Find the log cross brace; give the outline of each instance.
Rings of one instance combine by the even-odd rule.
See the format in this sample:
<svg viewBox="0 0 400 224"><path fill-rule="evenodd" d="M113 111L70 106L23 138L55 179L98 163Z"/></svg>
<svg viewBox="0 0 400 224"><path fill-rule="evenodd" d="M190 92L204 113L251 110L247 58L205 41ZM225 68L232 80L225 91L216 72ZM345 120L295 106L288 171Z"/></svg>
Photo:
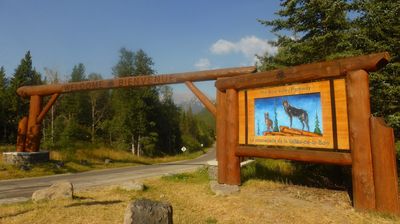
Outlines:
<svg viewBox="0 0 400 224"><path fill-rule="evenodd" d="M47 113L54 104L58 98L60 94L55 92L48 101L46 105L41 109L42 100L42 96L35 95L30 97L29 117L25 116L19 121L18 128L18 132L16 148L16 152L34 152L38 151L40 143L40 129L41 123Z"/></svg>
<svg viewBox="0 0 400 224"><path fill-rule="evenodd" d="M192 82L188 81L186 81L185 84L193 93L202 103L206 108L214 117L215 119L217 111L215 104L213 104L209 98L196 87Z"/></svg>

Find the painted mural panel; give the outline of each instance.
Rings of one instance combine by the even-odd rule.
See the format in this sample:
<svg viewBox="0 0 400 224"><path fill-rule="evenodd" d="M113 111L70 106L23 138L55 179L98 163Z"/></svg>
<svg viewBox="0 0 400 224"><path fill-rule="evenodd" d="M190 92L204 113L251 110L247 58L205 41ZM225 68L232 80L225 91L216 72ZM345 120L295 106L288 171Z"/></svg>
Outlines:
<svg viewBox="0 0 400 224"><path fill-rule="evenodd" d="M286 134L290 136L297 133L301 136L313 136L318 137L323 136L323 129L321 99L320 93L310 93L308 94L304 94L284 96L265 98L258 98L254 99L255 115L254 125L255 129L255 136L282 135ZM285 132L285 130L295 130L291 132Z"/></svg>
<svg viewBox="0 0 400 224"><path fill-rule="evenodd" d="M345 144L339 146L334 136L334 123L332 114L331 87L329 81L323 81L308 83L246 90L239 93L240 102L238 107L245 107L245 110L239 110L239 124L240 128L239 139L239 144L258 145L285 146L314 148L337 149L348 149ZM343 137L347 131L335 130L336 132L340 131L344 133ZM342 103L336 107L343 107ZM343 142L349 141L344 139Z"/></svg>

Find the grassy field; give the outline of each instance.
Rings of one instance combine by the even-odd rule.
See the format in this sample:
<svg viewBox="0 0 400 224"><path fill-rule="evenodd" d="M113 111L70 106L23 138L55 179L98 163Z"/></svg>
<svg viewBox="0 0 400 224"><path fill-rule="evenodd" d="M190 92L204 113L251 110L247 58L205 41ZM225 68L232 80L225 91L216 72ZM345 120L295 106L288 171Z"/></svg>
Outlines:
<svg viewBox="0 0 400 224"><path fill-rule="evenodd" d="M184 153L174 156L169 156L152 158L146 157L138 157L134 155L129 151L116 150L105 148L96 148L94 149L79 149L72 151L50 151L50 157L51 161L47 163L37 164L30 164L29 166L30 170L26 171L20 169L19 166L7 165L2 162L2 154L0 153L0 180L5 179L31 177L57 174L68 173L73 173L98 169L122 167L126 166L145 165L182 160L191 159L196 158L205 152L201 151L190 153ZM14 147L8 146L0 146L0 152L8 151L15 151ZM105 163L106 158L112 161L108 163Z"/></svg>
<svg viewBox="0 0 400 224"><path fill-rule="evenodd" d="M159 201L169 201L173 207L174 223L239 223L243 224L250 223L382 223L400 223L400 219L388 215L376 213L361 213L355 212L351 205L349 197L346 191L331 190L319 188L313 188L290 184L289 181L284 181L284 176L294 171L289 165L276 163L265 166L266 161L257 161L257 163L246 168L242 175L245 180L239 193L225 197L215 196L209 188L207 171L203 169L193 173L187 173L144 180L147 189L142 192L128 191L122 190L115 186L104 188L98 188L77 192L75 200L61 200L37 203L27 202L9 205L0 205L0 223L8 223L12 224L23 223L69 223L122 223L126 207L133 199L146 198ZM257 170L261 167L265 170L275 171L277 176L282 171L282 181L273 181L257 175Z"/></svg>

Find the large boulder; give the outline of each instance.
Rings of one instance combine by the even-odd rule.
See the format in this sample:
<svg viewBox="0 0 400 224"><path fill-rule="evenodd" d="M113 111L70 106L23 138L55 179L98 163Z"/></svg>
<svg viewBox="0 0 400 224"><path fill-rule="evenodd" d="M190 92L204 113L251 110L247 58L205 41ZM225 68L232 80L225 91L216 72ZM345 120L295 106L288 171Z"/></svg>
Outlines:
<svg viewBox="0 0 400 224"><path fill-rule="evenodd" d="M130 203L127 207L125 214L124 220L124 224L173 224L173 212L172 207L170 203L164 202L153 201L146 199L139 199Z"/></svg>
<svg viewBox="0 0 400 224"><path fill-rule="evenodd" d="M35 191L32 196L32 201L37 202L43 200L65 199L73 199L73 187L72 183L68 182L60 182L52 185L48 188Z"/></svg>

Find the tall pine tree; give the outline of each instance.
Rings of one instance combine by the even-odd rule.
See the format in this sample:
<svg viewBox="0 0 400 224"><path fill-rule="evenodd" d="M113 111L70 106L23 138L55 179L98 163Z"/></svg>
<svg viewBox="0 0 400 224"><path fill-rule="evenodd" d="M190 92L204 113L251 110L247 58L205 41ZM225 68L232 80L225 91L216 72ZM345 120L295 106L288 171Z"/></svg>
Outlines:
<svg viewBox="0 0 400 224"><path fill-rule="evenodd" d="M276 14L280 17L272 20L258 20L264 25L268 26L279 38L271 43L278 47L278 53L274 55L266 55L261 58L260 70L266 70L286 66L290 66L348 56L366 54L374 52L389 51L395 59L399 58L400 47L398 43L400 36L400 4L394 1L364 0L349 1L343 0L286 0L281 2L281 9ZM400 119L399 106L400 93L399 89L400 81L399 75L400 67L394 60L381 71L370 74L371 99L372 111L375 115L383 116L395 130L396 137L400 139Z"/></svg>
<svg viewBox="0 0 400 224"><path fill-rule="evenodd" d="M8 109L9 107L9 102L7 98L7 80L5 71L4 67L0 67L0 143L6 143L7 141L7 135L8 123L9 117L8 119L9 113Z"/></svg>
<svg viewBox="0 0 400 224"><path fill-rule="evenodd" d="M41 75L33 68L32 63L32 58L29 50L21 61L19 66L15 70L14 74L10 81L10 88L8 88L8 97L10 105L9 110L10 115L9 120L10 124L14 127L15 130L12 130L9 134L10 139L16 139L17 125L19 120L24 116L28 115L29 105L29 99L22 98L16 94L16 91L19 87L29 85L37 85L42 83L41 79Z"/></svg>

